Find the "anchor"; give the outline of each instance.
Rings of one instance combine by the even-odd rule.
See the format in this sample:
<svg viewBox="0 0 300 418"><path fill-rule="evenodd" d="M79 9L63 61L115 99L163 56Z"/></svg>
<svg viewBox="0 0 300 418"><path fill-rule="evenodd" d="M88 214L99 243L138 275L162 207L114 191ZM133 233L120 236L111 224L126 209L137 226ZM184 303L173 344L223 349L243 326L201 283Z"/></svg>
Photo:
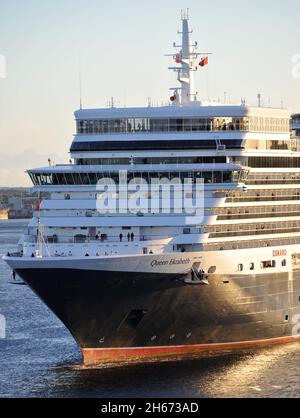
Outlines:
<svg viewBox="0 0 300 418"><path fill-rule="evenodd" d="M205 273L203 269L200 270L200 264L202 264L198 262L193 264L189 272L186 277L185 275L184 282L185 284L194 285L209 285L209 282L205 276Z"/></svg>

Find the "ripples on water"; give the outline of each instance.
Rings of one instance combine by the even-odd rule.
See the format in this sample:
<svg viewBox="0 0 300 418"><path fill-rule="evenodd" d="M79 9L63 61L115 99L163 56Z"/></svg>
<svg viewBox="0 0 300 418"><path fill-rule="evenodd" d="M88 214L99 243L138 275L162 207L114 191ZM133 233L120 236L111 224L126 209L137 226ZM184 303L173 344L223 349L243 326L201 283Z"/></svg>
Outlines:
<svg viewBox="0 0 300 418"><path fill-rule="evenodd" d="M78 349L69 333L56 318L39 300L27 286L10 285L10 269L0 260L0 313L6 317L7 325L7 338L0 341L0 397L168 397L300 397L300 344L296 343L259 349L206 355L201 357L152 363L106 367L95 369L83 369L72 365L80 365L81 357ZM21 221L0 221L0 256L15 249L15 244L27 222Z"/></svg>

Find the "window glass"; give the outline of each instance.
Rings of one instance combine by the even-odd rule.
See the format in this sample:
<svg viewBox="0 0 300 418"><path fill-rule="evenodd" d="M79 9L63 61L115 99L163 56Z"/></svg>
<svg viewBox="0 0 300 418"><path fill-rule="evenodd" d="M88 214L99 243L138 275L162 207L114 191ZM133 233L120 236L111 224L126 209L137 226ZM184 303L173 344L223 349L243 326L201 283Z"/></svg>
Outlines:
<svg viewBox="0 0 300 418"><path fill-rule="evenodd" d="M276 263L275 260L270 260L266 261L262 261L260 264L261 268L272 268L276 267Z"/></svg>
<svg viewBox="0 0 300 418"><path fill-rule="evenodd" d="M290 124L288 119L280 119L257 117L232 118L232 117L221 116L214 118L185 118L187 119L165 118L160 119L152 118L141 118L115 119L107 120L103 119L86 121L84 120L77 120L77 133L80 134L134 132L163 132L174 131L179 132L183 131L187 132L194 131L222 131L232 131L237 130L246 131L253 130L251 131L288 132Z"/></svg>

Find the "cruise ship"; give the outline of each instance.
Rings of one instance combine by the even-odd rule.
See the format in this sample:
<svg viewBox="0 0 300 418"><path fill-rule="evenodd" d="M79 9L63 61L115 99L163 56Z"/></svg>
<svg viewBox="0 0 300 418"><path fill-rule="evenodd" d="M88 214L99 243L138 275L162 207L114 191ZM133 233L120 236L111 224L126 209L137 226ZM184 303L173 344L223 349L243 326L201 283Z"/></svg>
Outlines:
<svg viewBox="0 0 300 418"><path fill-rule="evenodd" d="M259 106L251 107L244 101L236 105L204 102L199 99L194 86L194 76L203 74L210 60L209 53L200 53L190 38L189 16L182 14L181 43L169 57L172 62L170 69L177 75L178 87L172 88L169 104L159 107L116 108L82 109L75 111L76 131L70 150L70 164L49 166L27 170L35 189L40 195L38 206L16 253L6 255L4 259L66 326L80 347L85 365L141 359L157 359L211 350L218 350L294 341L298 336L300 304L300 155L297 136L291 131L291 112L285 109ZM182 201L190 201L186 208Z"/></svg>

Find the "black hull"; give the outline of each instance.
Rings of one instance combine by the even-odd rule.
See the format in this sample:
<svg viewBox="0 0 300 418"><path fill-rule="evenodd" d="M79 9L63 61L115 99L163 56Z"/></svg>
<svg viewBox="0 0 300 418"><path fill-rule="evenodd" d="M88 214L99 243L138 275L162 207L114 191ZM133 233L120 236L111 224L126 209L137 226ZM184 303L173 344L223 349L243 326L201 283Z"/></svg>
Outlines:
<svg viewBox="0 0 300 418"><path fill-rule="evenodd" d="M194 346L206 346L276 339L288 339L292 337L294 315L300 314L300 272L294 272L292 277L287 273L281 273L250 276L207 276L209 284L188 285L182 278L175 275L100 271L69 269L22 269L16 271L68 328L83 351L87 349L107 349Z"/></svg>

